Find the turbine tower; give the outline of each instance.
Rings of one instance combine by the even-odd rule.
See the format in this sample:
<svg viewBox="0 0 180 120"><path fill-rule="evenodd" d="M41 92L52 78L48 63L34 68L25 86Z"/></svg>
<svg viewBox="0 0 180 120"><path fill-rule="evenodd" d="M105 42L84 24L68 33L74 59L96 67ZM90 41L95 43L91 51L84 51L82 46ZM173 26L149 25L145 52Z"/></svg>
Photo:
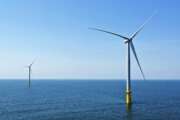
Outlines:
<svg viewBox="0 0 180 120"><path fill-rule="evenodd" d="M33 65L35 61L35 59L32 63L27 66L28 70L28 74L29 82L29 89L31 86L31 77L32 65Z"/></svg>
<svg viewBox="0 0 180 120"><path fill-rule="evenodd" d="M131 104L132 102L132 98L131 83L131 57L130 53L131 55L131 49L133 53L139 68L143 78L145 81L145 76L144 74L141 66L137 56L133 42L133 40L143 28L148 21L154 16L154 14L148 18L140 27L137 31L132 34L132 36L128 37L126 37L122 35L112 32L107 31L102 29L94 28L88 28L94 30L95 30L106 33L122 38L126 41L123 42L127 45L127 59L126 57L127 63L127 73L126 88L126 98L125 96L126 100L126 104Z"/></svg>

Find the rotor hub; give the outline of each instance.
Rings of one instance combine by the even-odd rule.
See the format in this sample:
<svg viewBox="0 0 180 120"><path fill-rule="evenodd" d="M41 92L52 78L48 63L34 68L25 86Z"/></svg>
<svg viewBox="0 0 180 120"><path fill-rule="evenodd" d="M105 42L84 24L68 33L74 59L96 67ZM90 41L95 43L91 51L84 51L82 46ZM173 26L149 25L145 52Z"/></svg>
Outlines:
<svg viewBox="0 0 180 120"><path fill-rule="evenodd" d="M132 39L127 39L123 42L126 44L132 41Z"/></svg>

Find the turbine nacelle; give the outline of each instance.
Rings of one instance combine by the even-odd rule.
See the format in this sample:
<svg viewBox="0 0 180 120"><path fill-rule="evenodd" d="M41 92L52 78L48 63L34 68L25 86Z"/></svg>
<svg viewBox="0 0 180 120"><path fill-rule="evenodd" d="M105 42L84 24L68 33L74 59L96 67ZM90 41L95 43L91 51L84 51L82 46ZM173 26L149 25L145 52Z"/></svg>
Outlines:
<svg viewBox="0 0 180 120"><path fill-rule="evenodd" d="M124 42L126 44L131 42L133 40L131 39L125 39Z"/></svg>

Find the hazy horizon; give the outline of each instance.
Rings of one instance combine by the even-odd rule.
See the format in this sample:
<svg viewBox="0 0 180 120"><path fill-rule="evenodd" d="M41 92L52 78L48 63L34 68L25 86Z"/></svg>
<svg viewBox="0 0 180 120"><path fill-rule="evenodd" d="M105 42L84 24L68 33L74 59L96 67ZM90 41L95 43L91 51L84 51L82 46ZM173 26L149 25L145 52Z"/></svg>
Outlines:
<svg viewBox="0 0 180 120"><path fill-rule="evenodd" d="M108 78L63 78L65 79L61 78L34 78L30 80L37 81L41 80L44 81L44 80L47 81L45 80L50 81L48 80L52 81L50 80L54 81L52 80L57 81L82 81L80 80L85 81L97 81L95 80L100 81L112 81L110 80L115 81L126 81L126 78L122 79L118 79L117 77L117 79L113 78L112 79ZM169 79L163 78L165 79L145 79L147 80L139 79L132 79L132 81L145 81L143 82L150 81L173 81L180 80L180 79ZM11 80L9 81L14 80L19 80L28 81L28 78L0 78L0 80Z"/></svg>

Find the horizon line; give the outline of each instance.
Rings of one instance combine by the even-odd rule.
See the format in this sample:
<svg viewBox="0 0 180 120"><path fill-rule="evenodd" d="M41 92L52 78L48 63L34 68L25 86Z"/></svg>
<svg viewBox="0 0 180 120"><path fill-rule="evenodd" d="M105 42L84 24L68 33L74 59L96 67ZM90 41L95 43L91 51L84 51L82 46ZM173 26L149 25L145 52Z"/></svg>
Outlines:
<svg viewBox="0 0 180 120"><path fill-rule="evenodd" d="M86 78L35 78L31 80L37 80L35 81L42 80L55 80L64 81L68 80L66 81L70 80L68 81L72 80L76 80L87 81L92 81L90 80L94 81L93 80L101 81L105 80L103 81L126 81L126 79L115 79L111 78L113 79L107 78L109 79L97 78L88 78L90 79ZM156 78L158 79L152 78L154 79L145 79L147 80L139 79L132 79L132 81L161 81L159 80L165 81L169 81L180 80L180 78L178 79L172 79L174 78L170 79L161 79L163 78L160 79ZM3 80L1 81L6 80L29 80L25 78L0 78L0 80Z"/></svg>

